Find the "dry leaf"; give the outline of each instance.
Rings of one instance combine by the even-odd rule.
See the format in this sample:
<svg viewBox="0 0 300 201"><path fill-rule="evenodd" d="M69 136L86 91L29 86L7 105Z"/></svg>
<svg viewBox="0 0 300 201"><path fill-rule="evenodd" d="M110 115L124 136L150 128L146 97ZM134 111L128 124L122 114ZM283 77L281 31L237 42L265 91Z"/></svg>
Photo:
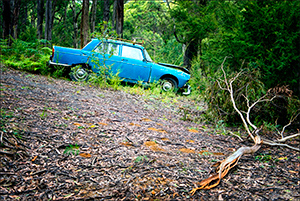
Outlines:
<svg viewBox="0 0 300 201"><path fill-rule="evenodd" d="M133 144L129 142L121 142L120 145L129 146L133 146Z"/></svg>
<svg viewBox="0 0 300 201"><path fill-rule="evenodd" d="M79 155L86 158L90 158L91 156L91 154L87 153L80 153Z"/></svg>
<svg viewBox="0 0 300 201"><path fill-rule="evenodd" d="M144 142L144 145L150 147L151 150L154 151L162 151L163 152L167 150L164 149L159 147L156 143L157 142L151 141L148 141Z"/></svg>
<svg viewBox="0 0 300 201"><path fill-rule="evenodd" d="M146 118L142 118L142 121L145 121L148 122L153 120Z"/></svg>
<svg viewBox="0 0 300 201"><path fill-rule="evenodd" d="M195 129L188 129L189 132L198 133L199 131Z"/></svg>
<svg viewBox="0 0 300 201"><path fill-rule="evenodd" d="M298 172L297 171L289 170L290 173L294 173L297 174Z"/></svg>
<svg viewBox="0 0 300 201"><path fill-rule="evenodd" d="M182 148L178 150L184 153L195 153L195 151L191 149L186 148Z"/></svg>
<svg viewBox="0 0 300 201"><path fill-rule="evenodd" d="M105 126L109 124L106 123L101 122L97 123L100 125L104 125Z"/></svg>
<svg viewBox="0 0 300 201"><path fill-rule="evenodd" d="M79 123L75 123L77 122L73 123L73 125L80 126L82 125Z"/></svg>
<svg viewBox="0 0 300 201"><path fill-rule="evenodd" d="M141 125L132 123L128 124L131 126L134 126L141 127Z"/></svg>
<svg viewBox="0 0 300 201"><path fill-rule="evenodd" d="M147 141L143 143L145 144L143 145L148 146L156 146L157 144L153 141Z"/></svg>
<svg viewBox="0 0 300 201"><path fill-rule="evenodd" d="M161 138L161 140L166 141L171 141L167 138Z"/></svg>
<svg viewBox="0 0 300 201"><path fill-rule="evenodd" d="M166 131L162 129L158 129L150 127L150 128L147 129L150 130L159 132L166 133Z"/></svg>
<svg viewBox="0 0 300 201"><path fill-rule="evenodd" d="M33 163L35 160L36 160L38 156L35 156L32 160Z"/></svg>
<svg viewBox="0 0 300 201"><path fill-rule="evenodd" d="M162 148L160 148L160 147L156 145L157 146L152 146L149 148L153 151L158 151L165 152L166 150Z"/></svg>

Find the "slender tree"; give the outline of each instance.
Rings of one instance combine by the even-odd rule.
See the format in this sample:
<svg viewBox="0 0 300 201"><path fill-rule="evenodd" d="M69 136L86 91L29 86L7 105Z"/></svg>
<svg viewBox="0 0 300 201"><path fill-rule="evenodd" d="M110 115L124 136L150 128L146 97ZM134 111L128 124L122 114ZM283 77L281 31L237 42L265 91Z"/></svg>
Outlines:
<svg viewBox="0 0 300 201"><path fill-rule="evenodd" d="M9 38L10 33L11 21L11 8L10 1L8 0L4 0L3 3L2 7L3 11L2 12L4 24L3 22L3 38Z"/></svg>
<svg viewBox="0 0 300 201"><path fill-rule="evenodd" d="M51 41L52 37L52 0L47 0L46 3L45 21L45 39L49 41Z"/></svg>
<svg viewBox="0 0 300 201"><path fill-rule="evenodd" d="M95 31L96 19L97 3L97 0L93 0L92 6L91 9L91 33L93 33Z"/></svg>
<svg viewBox="0 0 300 201"><path fill-rule="evenodd" d="M81 48L82 48L87 44L89 36L88 34L89 26L89 0L83 0L82 12L81 23L81 31L80 35L81 41Z"/></svg>
<svg viewBox="0 0 300 201"><path fill-rule="evenodd" d="M44 0L38 0L37 3L37 33L38 39L42 39L41 38L43 31L43 23L45 10L44 7Z"/></svg>
<svg viewBox="0 0 300 201"><path fill-rule="evenodd" d="M12 30L11 32L14 39L17 39L18 31L17 32L18 28L18 23L20 11L20 2L21 4L20 0L16 0L12 1L13 3L13 15L12 20L13 18L12 26Z"/></svg>
<svg viewBox="0 0 300 201"><path fill-rule="evenodd" d="M109 0L104 0L103 9L103 21L108 22L109 20L109 16L110 12L109 7L110 7Z"/></svg>
<svg viewBox="0 0 300 201"><path fill-rule="evenodd" d="M82 9L80 9L77 13L76 8L76 0L72 0L72 4L70 4L70 7L73 13L73 33L74 31L73 38L73 46L74 48L78 48L78 20L80 13L81 15Z"/></svg>
<svg viewBox="0 0 300 201"><path fill-rule="evenodd" d="M123 36L123 31L124 15L124 0L115 0L116 2L115 12L116 14L116 31L118 35L118 36L122 38Z"/></svg>

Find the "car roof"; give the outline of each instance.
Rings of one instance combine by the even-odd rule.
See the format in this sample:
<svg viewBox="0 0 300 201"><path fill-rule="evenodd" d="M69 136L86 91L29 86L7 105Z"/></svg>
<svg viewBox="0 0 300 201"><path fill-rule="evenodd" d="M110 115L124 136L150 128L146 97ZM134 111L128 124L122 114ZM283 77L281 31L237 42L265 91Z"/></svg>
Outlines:
<svg viewBox="0 0 300 201"><path fill-rule="evenodd" d="M144 49L144 47L136 43L124 41L124 39L120 40L110 39L104 39L106 38L102 39L94 38L91 40L98 40L99 42L103 41L108 42L119 43L117 44L132 46L138 47L142 49Z"/></svg>

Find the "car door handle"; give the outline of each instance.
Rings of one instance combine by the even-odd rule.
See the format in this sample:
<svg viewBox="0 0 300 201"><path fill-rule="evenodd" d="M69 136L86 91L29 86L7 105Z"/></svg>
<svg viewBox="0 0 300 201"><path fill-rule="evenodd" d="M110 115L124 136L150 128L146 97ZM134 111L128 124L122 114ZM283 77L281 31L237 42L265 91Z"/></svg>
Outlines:
<svg viewBox="0 0 300 201"><path fill-rule="evenodd" d="M122 61L129 61L126 59L122 59Z"/></svg>

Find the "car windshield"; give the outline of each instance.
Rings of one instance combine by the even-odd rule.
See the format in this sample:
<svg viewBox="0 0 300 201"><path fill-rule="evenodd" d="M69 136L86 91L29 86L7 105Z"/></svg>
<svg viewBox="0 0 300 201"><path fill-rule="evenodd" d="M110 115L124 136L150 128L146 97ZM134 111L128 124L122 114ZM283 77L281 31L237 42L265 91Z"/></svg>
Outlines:
<svg viewBox="0 0 300 201"><path fill-rule="evenodd" d="M146 50L145 48L144 51L145 57L148 62L152 62L152 60L150 56Z"/></svg>

